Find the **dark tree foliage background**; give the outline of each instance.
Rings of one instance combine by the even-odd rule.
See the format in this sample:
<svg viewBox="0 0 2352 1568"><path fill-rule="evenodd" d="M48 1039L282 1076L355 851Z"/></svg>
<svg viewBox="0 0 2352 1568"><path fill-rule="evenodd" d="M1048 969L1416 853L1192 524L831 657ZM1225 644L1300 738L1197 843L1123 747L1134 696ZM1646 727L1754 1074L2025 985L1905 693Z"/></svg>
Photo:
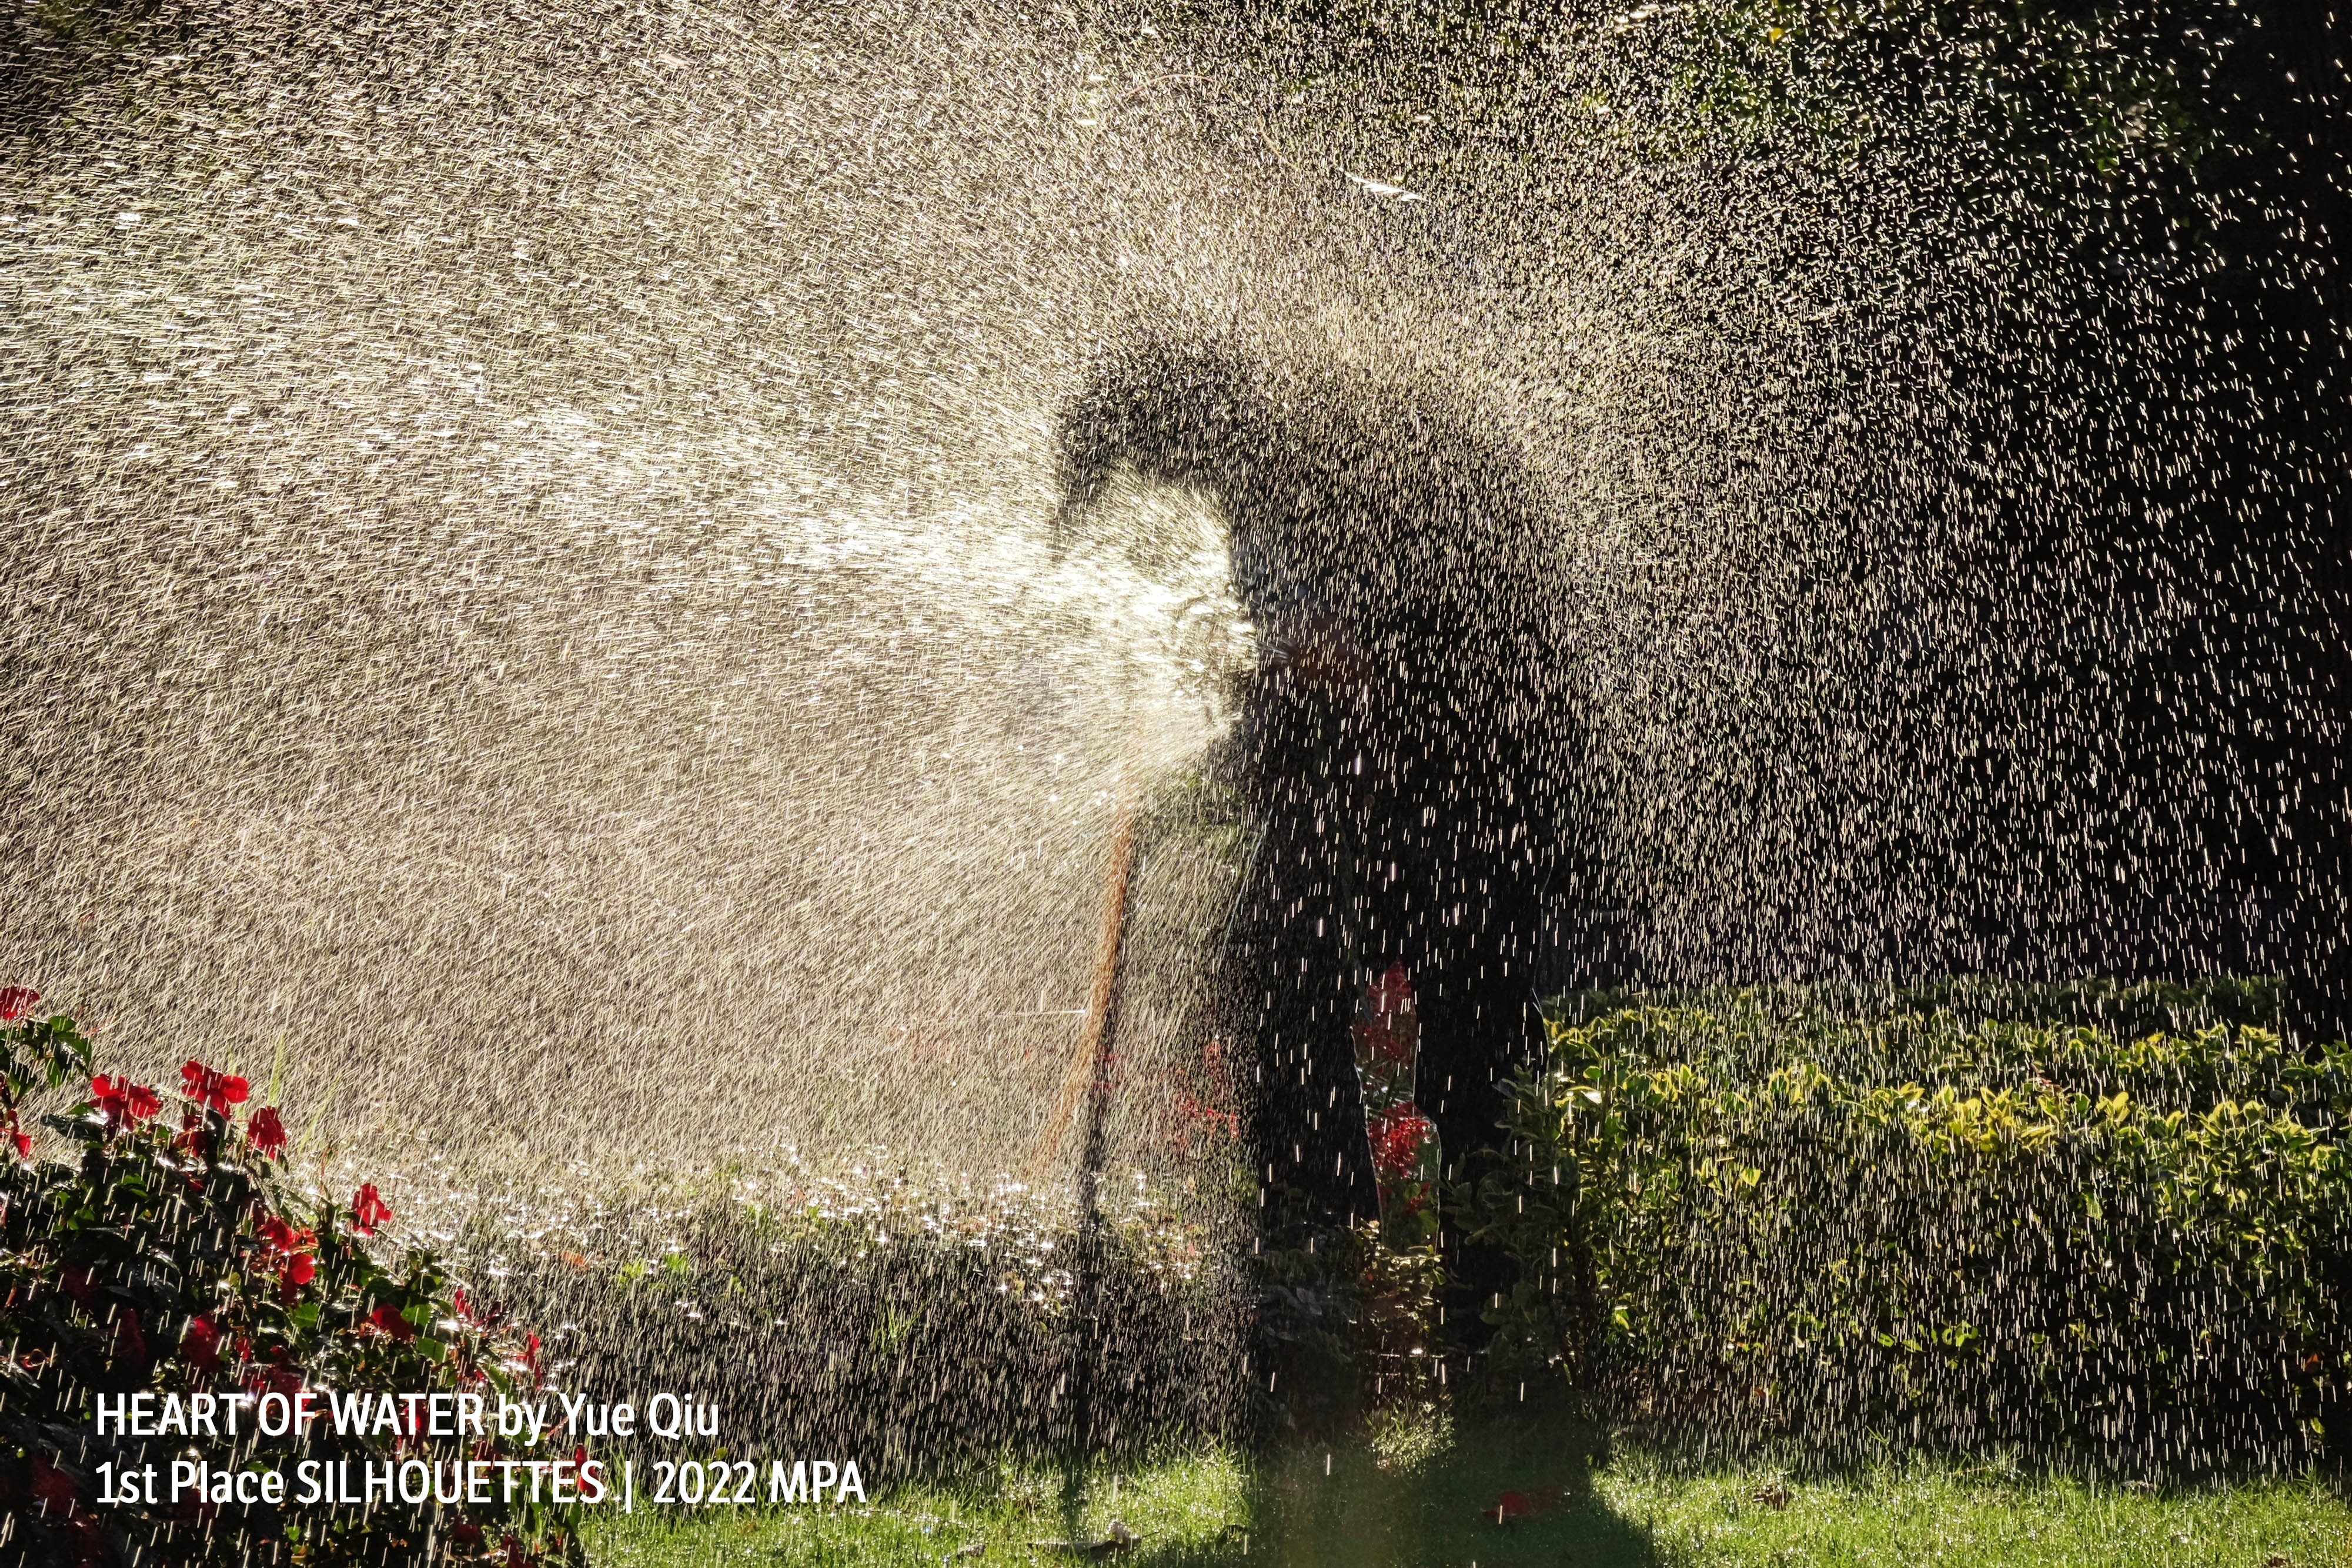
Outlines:
<svg viewBox="0 0 2352 1568"><path fill-rule="evenodd" d="M1795 352L1824 408L1860 392L1881 411L1872 459L1888 483L1822 497L1825 576L1881 574L1897 602L1871 647L1844 654L1845 695L1919 807L1876 846L1872 919L1788 959L1795 967L2067 972L2283 971L2298 1030L2346 1030L2347 584L2344 480L2347 418L2347 23L2321 4L1700 4L1213 5L1171 13L1206 52L1252 58L1268 76L1271 111L1311 116L1383 176L1486 214L1481 264L1540 288L1546 256L1508 242L1510 213L1577 203L1598 145L1630 162L1721 172L1728 235L1757 245L1759 204L1805 210L1767 240L1764 273L1809 273L1848 309ZM1909 888L1972 889L1919 921L1889 915ZM1816 461L1853 464L1853 445L1830 444Z"/></svg>

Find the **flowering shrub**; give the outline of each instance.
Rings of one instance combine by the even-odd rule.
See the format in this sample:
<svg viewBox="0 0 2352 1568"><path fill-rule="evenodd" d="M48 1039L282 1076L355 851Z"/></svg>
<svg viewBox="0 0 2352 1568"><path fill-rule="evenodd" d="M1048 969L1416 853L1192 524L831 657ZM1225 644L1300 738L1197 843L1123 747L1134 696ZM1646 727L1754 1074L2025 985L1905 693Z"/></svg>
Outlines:
<svg viewBox="0 0 2352 1568"><path fill-rule="evenodd" d="M0 1369L0 1542L16 1561L40 1563L541 1563L578 1559L574 1521L541 1503L330 1509L297 1503L101 1502L104 1477L185 1456L231 1469L289 1469L298 1458L447 1461L500 1457L511 1443L429 1437L412 1429L341 1437L323 1417L304 1437L245 1435L197 1446L97 1432L96 1398L133 1394L473 1391L495 1403L538 1382L538 1342L471 1301L434 1257L413 1249L389 1268L361 1244L392 1218L373 1186L343 1203L297 1191L283 1165L289 1139L278 1107L235 1115L252 1095L246 1080L192 1061L184 1067L176 1118L155 1089L90 1070L90 1047L68 1017L31 1017L37 998L19 987L0 994L1 1113L17 1153L0 1175L0 1330L12 1348ZM65 1141L64 1157L38 1160L20 1120L29 1095L87 1085L87 1098L46 1124Z"/></svg>
<svg viewBox="0 0 2352 1568"><path fill-rule="evenodd" d="M1384 1199L1400 1188L1423 1178L1424 1155L1434 1131L1433 1125L1411 1102L1371 1114L1368 1128L1376 1175L1381 1182Z"/></svg>
<svg viewBox="0 0 2352 1568"><path fill-rule="evenodd" d="M1567 1391L1627 1414L1748 1433L1805 1432L1834 1447L1894 1443L2058 1445L2128 1467L2297 1466L2341 1453L2346 1391L2352 1384L2352 1163L2342 1138L2352 1106L2352 1051L2340 1044L2297 1053L2265 1029L2233 1023L2122 1039L2091 1024L1975 1019L1942 1008L1854 1020L1748 997L1717 1009L1635 1005L1551 1030L1549 1061L1517 1084L1509 1166L1480 1174L1477 1195L1485 1228L1520 1261L1519 1286L1488 1315L1498 1328L1489 1381Z"/></svg>
<svg viewBox="0 0 2352 1568"><path fill-rule="evenodd" d="M1364 989L1351 1028L1381 1204L1381 1228L1391 1249L1408 1249L1434 1242L1436 1218L1434 1189L1439 1157L1433 1124L1414 1103L1419 1035L1414 992L1408 969L1397 962Z"/></svg>
<svg viewBox="0 0 2352 1568"><path fill-rule="evenodd" d="M1205 1155L1231 1154L1239 1149L1243 1136L1243 1125L1229 1054L1222 1040L1213 1038L1205 1042L1202 1057L1189 1083L1181 1081L1171 1085L1171 1124L1167 1134L1168 1149L1181 1161L1192 1162Z"/></svg>

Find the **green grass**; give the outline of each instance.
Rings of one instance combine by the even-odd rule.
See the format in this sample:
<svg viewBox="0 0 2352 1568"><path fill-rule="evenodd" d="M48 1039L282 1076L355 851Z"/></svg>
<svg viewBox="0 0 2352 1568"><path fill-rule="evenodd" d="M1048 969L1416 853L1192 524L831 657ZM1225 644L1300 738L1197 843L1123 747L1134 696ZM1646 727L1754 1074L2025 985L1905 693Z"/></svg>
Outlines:
<svg viewBox="0 0 2352 1568"><path fill-rule="evenodd" d="M1092 1474L1082 1506L1080 1540L1102 1541L1115 1517L1141 1537L1139 1545L1096 1559L1150 1568L1692 1568L1718 1564L2016 1564L2030 1568L2346 1568L2352 1563L2352 1508L2313 1483L2273 1482L2158 1494L1922 1463L1826 1480L1785 1478L1767 1469L1693 1470L1634 1454L1594 1469L1583 1443L1557 1432L1486 1433L1461 1440L1426 1426L1252 1463L1223 1450ZM949 1488L901 1487L866 1509L645 1514L600 1521L586 1542L597 1568L690 1568L728 1563L803 1568L1076 1563L1087 1557L1035 1542L1072 1537L1062 1479L1052 1472L1009 1469ZM1507 1490L1527 1497L1534 1511L1499 1526L1490 1511Z"/></svg>
<svg viewBox="0 0 2352 1568"><path fill-rule="evenodd" d="M2340 1568L2352 1562L2352 1509L2310 1484L2268 1483L2152 1496L2063 1480L2011 1480L1918 1465L1824 1483L1789 1482L1786 1507L1775 1510L1754 1500L1769 1482L1749 1475L1673 1479L1632 1468L1603 1475L1597 1491L1605 1506L1641 1531L1660 1563L1729 1563L2027 1565L2031 1568L2255 1568L2276 1561L2304 1568Z"/></svg>

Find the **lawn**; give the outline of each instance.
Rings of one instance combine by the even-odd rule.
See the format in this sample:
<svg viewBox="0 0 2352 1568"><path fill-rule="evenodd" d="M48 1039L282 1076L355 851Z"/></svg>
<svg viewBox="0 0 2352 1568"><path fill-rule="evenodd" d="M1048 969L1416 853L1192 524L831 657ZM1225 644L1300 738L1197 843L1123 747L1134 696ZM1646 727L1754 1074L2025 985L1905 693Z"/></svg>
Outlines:
<svg viewBox="0 0 2352 1568"><path fill-rule="evenodd" d="M1488 1433L1456 1441L1444 1428L1421 1426L1252 1462L1223 1449L1090 1474L1074 1522L1063 1478L1051 1472L1009 1469L945 1488L905 1487L877 1497L872 1508L612 1517L588 1536L598 1568L683 1568L737 1563L814 1568L1079 1563L1090 1557L1053 1542L1104 1542L1117 1519L1137 1538L1132 1546L1098 1550L1091 1558L1153 1568L1221 1567L1625 1568L1720 1564L2028 1564L2032 1567L2341 1568L2352 1563L2352 1508L2317 1485L2294 1480L2157 1493L1975 1468L1919 1464L1821 1479L1756 1469L1695 1469L1634 1452L1594 1467L1582 1442L1556 1431Z"/></svg>

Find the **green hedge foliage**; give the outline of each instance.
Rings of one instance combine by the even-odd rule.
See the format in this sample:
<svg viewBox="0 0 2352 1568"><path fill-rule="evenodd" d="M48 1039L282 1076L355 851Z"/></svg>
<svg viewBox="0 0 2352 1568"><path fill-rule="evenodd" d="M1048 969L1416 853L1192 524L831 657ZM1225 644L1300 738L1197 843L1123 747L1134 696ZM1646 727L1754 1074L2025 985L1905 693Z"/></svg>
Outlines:
<svg viewBox="0 0 2352 1568"><path fill-rule="evenodd" d="M1573 1399L1612 1417L1741 1444L1786 1439L1833 1458L1922 1447L1978 1452L2009 1444L2138 1473L2340 1468L2347 1445L2352 1178L2343 1130L2352 1108L2352 1051L2342 1044L2297 1051L2251 1021L2267 1004L2263 988L2074 988L2024 994L1948 988L1895 997L1762 991L1691 999L1584 998L1554 1019L1548 1061L1516 1084L1510 1161L1475 1178L1484 1228L1509 1246L1525 1271L1514 1294L1487 1304L1496 1333L1485 1384L1493 1398Z"/></svg>

